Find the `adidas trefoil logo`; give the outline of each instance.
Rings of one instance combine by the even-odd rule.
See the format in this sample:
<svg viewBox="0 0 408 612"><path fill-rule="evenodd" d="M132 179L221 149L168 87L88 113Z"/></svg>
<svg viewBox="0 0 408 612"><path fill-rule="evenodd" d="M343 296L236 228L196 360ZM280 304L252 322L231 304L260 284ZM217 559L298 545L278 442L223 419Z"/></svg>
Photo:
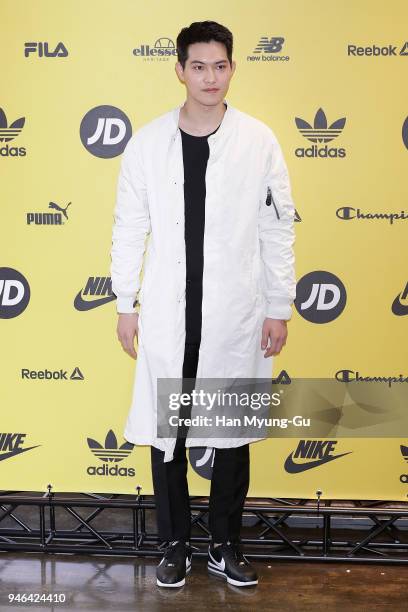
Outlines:
<svg viewBox="0 0 408 612"><path fill-rule="evenodd" d="M94 455L102 461L109 463L117 463L128 457L128 455L132 452L134 445L127 441L118 448L117 438L113 430L109 430L106 436L104 446L92 438L87 438L88 445Z"/></svg>
<svg viewBox="0 0 408 612"><path fill-rule="evenodd" d="M346 123L346 118L341 118L334 122L329 127L328 125L326 116L322 108L320 108L315 115L313 126L312 126L306 121L298 117L295 118L296 124L301 134L310 141L316 143L327 143L338 137L341 133Z"/></svg>
<svg viewBox="0 0 408 612"><path fill-rule="evenodd" d="M16 120L8 127L7 120L5 113L1 107L0 109L0 142L8 142L12 140L18 136L22 130L24 126L25 122L24 116Z"/></svg>

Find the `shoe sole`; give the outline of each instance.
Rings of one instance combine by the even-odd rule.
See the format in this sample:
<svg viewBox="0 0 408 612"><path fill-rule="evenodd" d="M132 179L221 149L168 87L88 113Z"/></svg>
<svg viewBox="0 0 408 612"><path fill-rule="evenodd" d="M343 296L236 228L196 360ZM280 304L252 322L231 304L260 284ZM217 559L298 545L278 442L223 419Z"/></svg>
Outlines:
<svg viewBox="0 0 408 612"><path fill-rule="evenodd" d="M173 588L176 587L180 587L185 585L185 578L184 578L180 581L176 583L165 583L161 582L157 577L156 582L157 586ZM191 568L191 563L186 570L186 575L190 574Z"/></svg>
<svg viewBox="0 0 408 612"><path fill-rule="evenodd" d="M240 587L256 585L258 584L258 580L252 581L244 581L246 582L236 580L232 578L231 578L224 572L223 571L209 565L207 567L209 572L217 576L225 578L229 584Z"/></svg>

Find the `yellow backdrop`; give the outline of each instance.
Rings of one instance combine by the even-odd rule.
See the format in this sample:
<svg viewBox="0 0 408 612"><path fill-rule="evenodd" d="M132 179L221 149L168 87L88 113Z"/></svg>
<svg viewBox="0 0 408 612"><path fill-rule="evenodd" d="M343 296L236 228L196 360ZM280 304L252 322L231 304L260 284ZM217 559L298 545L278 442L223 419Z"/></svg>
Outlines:
<svg viewBox="0 0 408 612"><path fill-rule="evenodd" d="M271 125L281 143L290 172L297 211L296 273L299 280L313 272L329 272L342 282L347 296L341 313L324 323L312 320L320 313L295 310L286 347L274 363L274 375L285 369L291 377L332 377L342 369L368 376L407 376L406 224L408 140L407 114L408 8L404 0L312 1L239 0L207 1L203 10L190 1L150 2L95 0L67 2L3 0L1 6L0 66L3 77L0 102L1 233L0 308L2 348L1 386L0 487L4 490L45 490L50 483L56 491L132 492L141 484L143 493L152 493L149 447L124 448L123 429L129 407L135 363L122 350L117 339L115 302L110 298L109 279L111 232L120 154L107 156L108 145L100 149L82 144L90 132L86 120L104 106L127 127L126 137L146 122L184 101L184 89L175 76L173 46L180 28L197 20L214 19L234 32L237 68L228 97L233 105ZM285 460L299 445L296 439L269 440L251 445L252 479L249 495L273 497L314 497L319 488L324 497L406 499L408 471L400 446L406 444L408 432L401 431L401 438L373 439L338 439L334 454L350 453L336 460L293 474L284 469ZM210 482L190 468L190 494L208 494ZM317 283L328 280L317 274Z"/></svg>

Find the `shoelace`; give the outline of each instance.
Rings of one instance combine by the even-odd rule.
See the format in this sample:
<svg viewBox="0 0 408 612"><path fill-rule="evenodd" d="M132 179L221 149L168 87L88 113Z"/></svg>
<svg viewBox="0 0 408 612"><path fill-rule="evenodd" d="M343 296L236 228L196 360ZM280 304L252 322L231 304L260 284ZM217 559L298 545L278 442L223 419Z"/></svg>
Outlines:
<svg viewBox="0 0 408 612"><path fill-rule="evenodd" d="M236 559L239 565L246 565L248 564L248 560L246 558L243 554L242 550L239 544L235 543L237 544L232 544L235 556Z"/></svg>
<svg viewBox="0 0 408 612"><path fill-rule="evenodd" d="M164 547L165 546L166 546L163 559L164 558L168 562L165 564L169 567L173 567L176 565L175 564L172 560L177 553L178 555L179 547L176 545L181 541L174 541L170 542L165 542L158 547L159 549ZM186 543L186 547L188 548L188 546Z"/></svg>
<svg viewBox="0 0 408 612"><path fill-rule="evenodd" d="M228 541L227 544L231 554L236 562L241 566L244 565L248 565L249 563L245 556L243 555L241 547L239 543L237 542L232 542Z"/></svg>

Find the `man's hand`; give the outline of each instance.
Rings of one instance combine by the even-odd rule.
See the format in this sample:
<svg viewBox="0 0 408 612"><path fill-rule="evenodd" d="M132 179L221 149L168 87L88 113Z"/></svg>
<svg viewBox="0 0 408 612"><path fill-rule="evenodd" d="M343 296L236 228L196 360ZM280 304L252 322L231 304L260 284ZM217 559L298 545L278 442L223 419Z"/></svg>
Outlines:
<svg viewBox="0 0 408 612"><path fill-rule="evenodd" d="M117 327L117 334L118 338L121 343L123 348L132 358L136 359L137 355L134 345L134 338L138 339L138 313L121 313L119 315Z"/></svg>
<svg viewBox="0 0 408 612"><path fill-rule="evenodd" d="M288 333L286 320L281 320L269 318L265 318L262 329L261 350L267 349L265 353L264 358L279 354L283 346L285 345ZM269 348L267 348L268 342L268 338L270 342Z"/></svg>

